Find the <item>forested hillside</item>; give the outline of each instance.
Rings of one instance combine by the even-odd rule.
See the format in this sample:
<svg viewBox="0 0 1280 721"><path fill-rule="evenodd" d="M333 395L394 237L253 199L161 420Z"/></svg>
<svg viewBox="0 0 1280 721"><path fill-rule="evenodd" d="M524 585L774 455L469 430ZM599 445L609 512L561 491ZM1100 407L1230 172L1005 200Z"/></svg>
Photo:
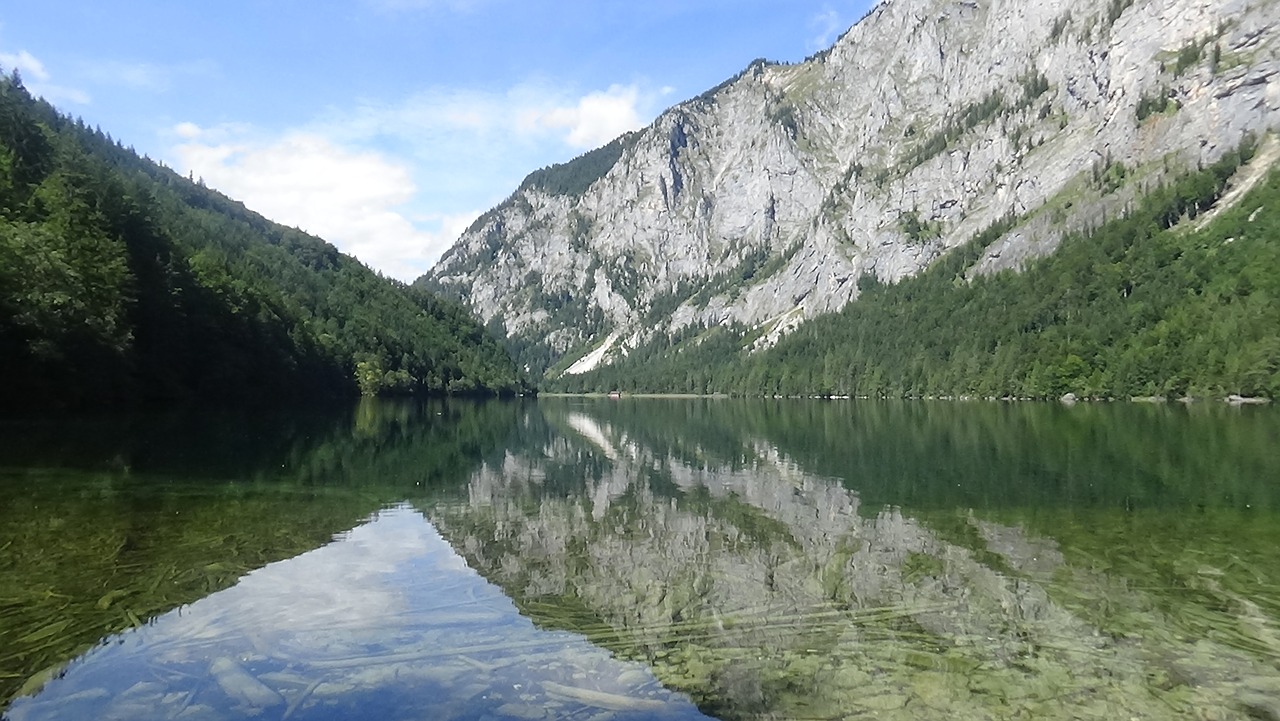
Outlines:
<svg viewBox="0 0 1280 721"><path fill-rule="evenodd" d="M140 401L277 399L364 394L513 393L529 389L508 356L461 307L381 276L316 237L271 222L222 195L134 153L106 135L65 116L26 91L16 71L0 80L0 407L77 406Z"/></svg>
<svg viewBox="0 0 1280 721"><path fill-rule="evenodd" d="M948 289L951 278L1022 268L1057 251L1062 239L1127 213L1148 191L1215 164L1246 138L1280 130L1280 2L1240 0L889 0L876 5L830 47L798 63L758 60L707 93L670 107L647 126L577 159L533 173L504 201L480 217L420 282L468 305L487 326L504 334L519 365L557 385L592 384L561 377L620 362L631 369L615 375L621 383L698 386L701 379L754 392L812 392L849 386L893 393L966 386L958 378L985 378L975 389L1009 388L1038 395L1083 376L1096 389L1178 388L1181 359L1147 369L1143 351L1130 358L1090 362L1091 347L1075 352L1087 367L1045 354L1034 372L1023 368L1022 345L1007 334L989 337L1001 351L973 344L974 313L995 301L906 284L931 303L894 305L906 289L864 305L863 294L923 272L981 234L987 247L966 268L950 267L930 281ZM746 327L763 347L824 315L843 312L850 323L923 323L920 329L858 330L865 341L898 343L898 355L868 367L852 364L845 347L858 345L820 330L809 347L792 340L795 359L770 354L751 379L727 378L705 366L671 358L652 365L626 361L638 350L651 360L708 328ZM1147 288L1135 287L1126 306L1136 329L1151 319L1135 309ZM1203 377L1207 383L1248 384L1225 368ZM953 336L926 349L907 334L934 339L936 322ZM1071 343L1080 340L1076 328L1110 334L1073 317ZM1003 281L974 284L975 294L1002 288ZM1019 306L1028 324L1050 322ZM1057 264L1048 274L1054 288L1064 283ZM958 372L969 361L983 367Z"/></svg>
<svg viewBox="0 0 1280 721"><path fill-rule="evenodd" d="M859 299L838 313L814 319L767 351L748 353L754 335L733 327L697 328L672 345L662 342L634 350L623 363L580 376L565 376L557 384L562 390L603 390L913 396L944 395L1057 397L1069 392L1088 397L1262 395L1280 397L1280 169L1274 169L1247 195L1201 228L1198 217L1220 199L1234 170L1255 151L1247 143L1211 167L1154 190L1124 216L1067 238L1055 254L1032 263L1023 271L968 278L964 272L1015 219L997 225L951 253L920 275L887 285L864 275Z"/></svg>

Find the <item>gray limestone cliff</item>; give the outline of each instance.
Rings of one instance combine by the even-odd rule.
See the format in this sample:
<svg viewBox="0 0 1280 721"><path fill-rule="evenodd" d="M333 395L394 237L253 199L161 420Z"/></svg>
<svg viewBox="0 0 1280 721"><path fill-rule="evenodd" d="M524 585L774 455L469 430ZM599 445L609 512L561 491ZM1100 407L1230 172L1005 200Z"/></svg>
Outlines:
<svg viewBox="0 0 1280 721"><path fill-rule="evenodd" d="M669 109L649 126L567 164L536 171L503 203L479 218L421 283L462 300L484 321L510 337L530 371L580 372L659 335L724 324L755 330L765 344L816 314L835 311L857 298L860 277L889 282L918 273L941 255L1001 221L1015 219L970 270L971 274L1014 268L1054 250L1064 233L1123 211L1137 194L1174 175L1218 159L1243 139L1275 129L1280 121L1280 4L1272 0L886 0L828 50L800 64L752 63L743 73L703 95Z"/></svg>

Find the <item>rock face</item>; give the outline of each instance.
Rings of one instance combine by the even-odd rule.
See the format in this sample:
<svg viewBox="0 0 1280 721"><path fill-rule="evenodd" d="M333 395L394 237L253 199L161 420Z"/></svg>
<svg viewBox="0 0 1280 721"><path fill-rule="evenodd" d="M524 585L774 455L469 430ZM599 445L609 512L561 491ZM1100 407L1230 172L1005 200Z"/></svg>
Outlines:
<svg viewBox="0 0 1280 721"><path fill-rule="evenodd" d="M797 65L754 62L739 76L662 114L653 124L566 164L534 172L509 199L480 218L421 282L464 301L484 320L508 335L522 360L535 374L559 363L577 373L653 338L729 323L760 330L765 344L816 314L838 310L857 297L863 276L889 282L920 272L942 254L1005 220L970 273L1016 268L1055 249L1063 233L1122 211L1127 202L1162 179L1221 157L1249 134L1262 135L1280 122L1280 7L1275 0L885 0L824 53Z"/></svg>

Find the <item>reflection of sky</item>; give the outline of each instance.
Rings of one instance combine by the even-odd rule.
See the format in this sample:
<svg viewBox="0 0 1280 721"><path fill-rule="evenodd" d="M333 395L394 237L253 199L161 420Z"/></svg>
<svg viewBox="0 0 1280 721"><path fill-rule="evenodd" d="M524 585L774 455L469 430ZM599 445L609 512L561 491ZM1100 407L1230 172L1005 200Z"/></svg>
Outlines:
<svg viewBox="0 0 1280 721"><path fill-rule="evenodd" d="M597 713L616 713L621 718L702 718L688 700L662 689L644 666L619 661L574 634L537 630L498 589L473 572L421 515L405 507L388 510L322 548L247 574L236 586L158 618L142 628L107 641L77 661L36 696L15 701L6 718L15 721L91 718L167 719L306 718L328 719L362 717L372 713L385 718L588 718Z"/></svg>

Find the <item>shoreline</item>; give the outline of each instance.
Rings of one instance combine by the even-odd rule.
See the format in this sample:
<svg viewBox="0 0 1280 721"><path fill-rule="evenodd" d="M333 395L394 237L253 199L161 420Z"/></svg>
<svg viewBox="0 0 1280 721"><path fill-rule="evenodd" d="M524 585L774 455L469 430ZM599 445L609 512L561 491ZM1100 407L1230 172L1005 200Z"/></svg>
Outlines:
<svg viewBox="0 0 1280 721"><path fill-rule="evenodd" d="M1264 406L1273 404L1272 398L1232 395L1225 397L1192 397L1170 398L1158 396L1136 396L1124 399L1105 397L1078 397L1070 399L1036 398L1008 396L912 396L894 397L838 395L735 395L720 393L711 394L622 392L618 393L588 392L579 393L563 392L538 392L537 398L581 398L622 400L627 399L705 399L715 400L738 399L775 400L818 400L837 401L841 400L878 401L890 400L964 402L1029 402L1058 403L1062 405L1091 404L1124 402L1136 404L1154 404L1177 403L1185 405L1200 403L1221 403L1235 407L1244 406Z"/></svg>

